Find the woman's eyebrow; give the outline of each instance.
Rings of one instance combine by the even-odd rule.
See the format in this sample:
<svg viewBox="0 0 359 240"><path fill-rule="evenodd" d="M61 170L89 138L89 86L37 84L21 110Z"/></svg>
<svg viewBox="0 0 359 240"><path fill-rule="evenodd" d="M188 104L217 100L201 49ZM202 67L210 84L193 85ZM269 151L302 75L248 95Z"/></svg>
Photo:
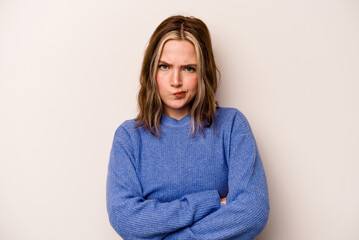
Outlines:
<svg viewBox="0 0 359 240"><path fill-rule="evenodd" d="M195 63L191 63L187 64L181 65L181 67L192 67L196 68L197 66L197 64ZM161 65L165 65L172 66L172 64L165 62L167 61L160 60L158 64Z"/></svg>

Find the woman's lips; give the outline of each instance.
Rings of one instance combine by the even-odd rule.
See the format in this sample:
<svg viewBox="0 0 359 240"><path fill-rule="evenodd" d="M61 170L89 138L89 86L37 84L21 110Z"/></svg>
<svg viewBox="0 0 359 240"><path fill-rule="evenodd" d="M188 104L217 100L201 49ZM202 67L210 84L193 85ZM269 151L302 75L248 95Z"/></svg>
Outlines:
<svg viewBox="0 0 359 240"><path fill-rule="evenodd" d="M176 99L183 98L186 92L184 91L177 91L179 92L175 92L174 95Z"/></svg>

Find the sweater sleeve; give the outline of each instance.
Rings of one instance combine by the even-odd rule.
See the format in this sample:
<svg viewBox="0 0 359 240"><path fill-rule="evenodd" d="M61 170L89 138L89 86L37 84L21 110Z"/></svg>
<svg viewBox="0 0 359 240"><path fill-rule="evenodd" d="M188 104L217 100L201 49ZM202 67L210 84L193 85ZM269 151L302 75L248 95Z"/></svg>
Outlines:
<svg viewBox="0 0 359 240"><path fill-rule="evenodd" d="M190 226L182 229L174 233L167 235L165 239L236 239L240 240L249 239L254 239L264 228L268 219L269 213L269 202L266 178L261 159L252 133L248 123L244 116L239 111L233 122L230 140L229 158L227 160L229 168L228 179L228 184L229 190L225 204L221 205L220 209L214 212Z"/></svg>
<svg viewBox="0 0 359 240"><path fill-rule="evenodd" d="M200 219L217 210L220 206L220 198L217 190L211 190L185 195L179 199L168 202L163 202L153 199L145 199L142 195L142 188L134 164L134 155L130 144L131 140L125 129L119 127L115 134L110 156L107 180L107 209L111 225L119 235L125 239L161 239L168 234L176 231L181 228L189 226Z"/></svg>

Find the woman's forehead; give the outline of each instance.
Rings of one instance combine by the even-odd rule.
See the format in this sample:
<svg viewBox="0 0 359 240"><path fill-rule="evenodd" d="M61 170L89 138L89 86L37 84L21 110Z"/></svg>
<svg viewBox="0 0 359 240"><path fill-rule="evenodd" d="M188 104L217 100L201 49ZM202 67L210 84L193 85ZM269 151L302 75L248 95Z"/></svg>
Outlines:
<svg viewBox="0 0 359 240"><path fill-rule="evenodd" d="M170 40L165 43L160 57L160 61L163 61L169 63L175 63L188 64L188 65L197 63L196 52L194 47L192 43L186 40Z"/></svg>

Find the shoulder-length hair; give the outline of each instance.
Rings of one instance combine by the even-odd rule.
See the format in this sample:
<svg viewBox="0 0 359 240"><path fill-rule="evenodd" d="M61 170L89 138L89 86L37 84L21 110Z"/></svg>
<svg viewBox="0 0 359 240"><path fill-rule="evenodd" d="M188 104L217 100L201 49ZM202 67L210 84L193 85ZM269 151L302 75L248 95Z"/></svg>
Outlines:
<svg viewBox="0 0 359 240"><path fill-rule="evenodd" d="M160 58L164 44L170 40L186 40L194 44L197 60L198 87L196 95L192 101L190 107L191 125L190 132L194 138L200 129L203 134L204 129L214 124L214 130L216 125L215 118L216 108L215 95L218 85L217 69L213 53L211 39L209 31L204 22L197 18L177 15L179 16L172 16L164 20L155 30L150 39L144 55L140 77L140 89L138 95L138 99L139 113L136 119L138 121L137 128L142 126L152 134L159 137L160 123L163 110L163 103L160 97L156 80L156 75Z"/></svg>

